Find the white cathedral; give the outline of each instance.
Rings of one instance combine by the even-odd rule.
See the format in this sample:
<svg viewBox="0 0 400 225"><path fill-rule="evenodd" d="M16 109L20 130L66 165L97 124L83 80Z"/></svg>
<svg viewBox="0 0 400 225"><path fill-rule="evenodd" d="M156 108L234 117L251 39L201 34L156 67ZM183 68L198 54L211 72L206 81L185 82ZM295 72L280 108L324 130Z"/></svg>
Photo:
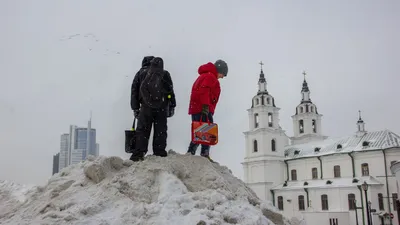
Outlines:
<svg viewBox="0 0 400 225"><path fill-rule="evenodd" d="M245 183L262 199L271 201L284 215L290 218L295 217L305 221L307 225L341 225L398 224L396 215L397 183L395 178L390 171L391 164L400 159L400 136L388 130L374 131L367 131L361 115L356 123L357 127L353 135L335 139L322 135L322 116L310 97L310 90L305 78L302 86L300 103L296 108L296 114L292 116L294 136L289 138L280 126L279 110L273 96L267 90L267 85L262 68L258 84L258 91L252 100L252 107L248 109L249 121L249 130L245 132L246 150L243 166Z"/></svg>

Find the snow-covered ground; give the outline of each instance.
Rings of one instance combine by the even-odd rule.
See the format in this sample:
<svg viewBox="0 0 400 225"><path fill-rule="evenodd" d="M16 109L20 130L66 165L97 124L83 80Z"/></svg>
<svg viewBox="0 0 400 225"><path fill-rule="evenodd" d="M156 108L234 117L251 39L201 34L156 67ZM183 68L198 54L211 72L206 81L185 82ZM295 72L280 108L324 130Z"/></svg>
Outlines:
<svg viewBox="0 0 400 225"><path fill-rule="evenodd" d="M86 161L66 168L49 179L48 184L42 187L27 187L6 182L0 182L0 224L50 224L115 225L129 224L140 225L219 225L231 224L254 225L274 224L281 225L299 225L295 222L290 222L285 219L267 202L260 202L253 191L246 186L241 180L233 176L227 167L221 166L217 163L212 163L200 156L180 155L170 150L170 155L165 158L153 156L147 156L143 162L134 162L116 157L104 157L90 158Z"/></svg>
<svg viewBox="0 0 400 225"><path fill-rule="evenodd" d="M12 211L13 211L22 203L27 200L27 198L29 191L33 190L35 188L33 186L29 186L17 184L7 181L0 181L0 224L2 224L1 220L6 213Z"/></svg>

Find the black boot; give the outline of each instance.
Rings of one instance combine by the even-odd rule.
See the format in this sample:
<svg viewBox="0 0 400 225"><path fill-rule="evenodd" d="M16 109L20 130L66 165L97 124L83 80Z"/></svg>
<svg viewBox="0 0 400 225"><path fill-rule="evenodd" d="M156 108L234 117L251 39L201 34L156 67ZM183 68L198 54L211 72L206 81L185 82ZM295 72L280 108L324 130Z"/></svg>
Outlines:
<svg viewBox="0 0 400 225"><path fill-rule="evenodd" d="M168 153L164 150L162 151L154 151L154 154L152 155L163 157L167 157L168 155Z"/></svg>
<svg viewBox="0 0 400 225"><path fill-rule="evenodd" d="M197 147L198 149L199 144L196 144L192 142L190 142L187 153L191 153L189 154L194 155L196 154Z"/></svg>
<svg viewBox="0 0 400 225"><path fill-rule="evenodd" d="M133 153L130 158L130 160L135 161L133 162L142 161L144 160L144 155L143 153L137 154Z"/></svg>

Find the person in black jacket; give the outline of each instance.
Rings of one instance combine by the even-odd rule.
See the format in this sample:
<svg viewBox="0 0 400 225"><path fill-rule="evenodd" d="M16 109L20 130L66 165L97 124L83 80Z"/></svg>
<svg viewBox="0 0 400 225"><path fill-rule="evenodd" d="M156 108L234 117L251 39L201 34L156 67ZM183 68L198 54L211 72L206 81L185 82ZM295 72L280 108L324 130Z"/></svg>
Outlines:
<svg viewBox="0 0 400 225"><path fill-rule="evenodd" d="M173 116L176 105L175 92L174 94L173 83L170 74L167 70L164 70L163 59L159 57L147 56L142 59L142 67L136 74L132 84L131 93L131 107L134 112L134 116L139 120L136 129L136 146L130 158L133 161L143 160L148 150L148 142L150 135L152 126L154 125L153 145L153 154L157 156L166 157L167 155L166 149L167 141L167 118ZM143 82L149 75L153 74L160 76L162 84L157 92L162 93L163 98L160 104L150 104L151 98L142 85L146 87L150 81Z"/></svg>
<svg viewBox="0 0 400 225"><path fill-rule="evenodd" d="M134 115L137 119L139 113L140 105L139 93L140 85L147 73L148 69L149 69L151 60L154 59L154 56L145 56L142 61L142 66L138 72L135 75L131 88L131 108L134 112Z"/></svg>

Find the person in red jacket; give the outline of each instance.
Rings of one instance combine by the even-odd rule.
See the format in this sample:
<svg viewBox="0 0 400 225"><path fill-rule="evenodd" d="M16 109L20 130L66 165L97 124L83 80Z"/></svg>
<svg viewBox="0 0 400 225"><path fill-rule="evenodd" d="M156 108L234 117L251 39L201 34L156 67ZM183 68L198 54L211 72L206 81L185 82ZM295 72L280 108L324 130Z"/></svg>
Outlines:
<svg viewBox="0 0 400 225"><path fill-rule="evenodd" d="M207 122L207 117L210 122L213 122L213 118L216 107L219 100L221 90L220 87L219 79L226 77L228 72L228 67L226 62L222 60L217 60L214 64L210 62L206 64L200 66L198 70L199 75L192 87L192 89L188 113L192 116L192 121L200 121L200 118L203 122ZM207 158L211 160L209 155L210 145L202 145L200 155ZM190 142L188 149L187 154L195 155L197 149L199 145L192 142Z"/></svg>

